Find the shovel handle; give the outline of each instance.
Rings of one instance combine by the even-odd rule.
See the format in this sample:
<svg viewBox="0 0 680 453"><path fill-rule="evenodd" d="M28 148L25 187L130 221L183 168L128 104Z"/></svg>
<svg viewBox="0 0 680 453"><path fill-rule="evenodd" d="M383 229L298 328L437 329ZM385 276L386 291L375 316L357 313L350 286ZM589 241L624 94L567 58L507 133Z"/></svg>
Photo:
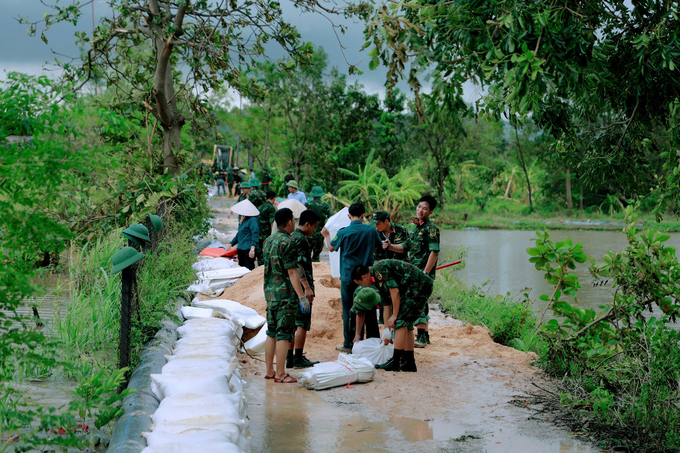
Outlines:
<svg viewBox="0 0 680 453"><path fill-rule="evenodd" d="M441 265L441 266L436 267L436 270L444 269L445 268L455 265L459 264L463 261L459 260L458 260L453 262Z"/></svg>

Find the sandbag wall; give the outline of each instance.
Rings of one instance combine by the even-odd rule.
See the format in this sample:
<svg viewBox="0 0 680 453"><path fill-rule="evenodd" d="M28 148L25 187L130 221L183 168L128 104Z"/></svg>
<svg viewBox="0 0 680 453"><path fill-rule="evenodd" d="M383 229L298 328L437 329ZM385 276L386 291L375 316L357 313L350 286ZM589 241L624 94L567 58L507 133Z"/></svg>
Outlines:
<svg viewBox="0 0 680 453"><path fill-rule="evenodd" d="M142 453L191 453L195 452L246 453L250 451L249 426L245 411L246 405L242 381L238 368L237 348L240 342L238 334L239 326L233 321L212 316L212 310L206 310L197 317L186 321L177 331L180 338L176 343L171 354L166 355L167 363L162 367L161 374L151 374L151 390L161 402L152 417L151 431L142 433L148 445ZM191 317L198 313L189 311L183 310Z"/></svg>

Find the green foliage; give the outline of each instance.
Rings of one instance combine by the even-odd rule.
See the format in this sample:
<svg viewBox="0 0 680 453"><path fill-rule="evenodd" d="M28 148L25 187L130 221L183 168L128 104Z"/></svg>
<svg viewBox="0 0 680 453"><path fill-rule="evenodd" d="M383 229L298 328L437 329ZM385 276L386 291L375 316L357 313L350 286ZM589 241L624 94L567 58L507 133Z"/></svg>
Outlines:
<svg viewBox="0 0 680 453"><path fill-rule="evenodd" d="M669 235L649 230L640 233L635 227L637 216L633 206L626 208L626 225L624 229L629 245L623 252L608 252L598 266L591 260L590 270L594 277L612 280L613 303L601 306L602 314L590 309L583 310L560 298L564 295L574 296L579 287L578 279L572 271L576 263L586 262L586 257L580 244L575 245L569 240L553 243L546 231L538 232L536 246L527 250L538 270L546 272L546 279L555 288L552 296L542 296L557 317L541 327L541 333L548 345L544 365L549 372L563 379L566 391L561 401L575 410L584 421L590 421L593 428L600 426L606 430L614 430L629 446L644 445L647 451L666 451L680 448L680 439L676 434L680 426L680 410L675 402L680 394L678 386L680 375L680 333L668 325L677 318L680 294L678 263L674 248L666 245Z"/></svg>

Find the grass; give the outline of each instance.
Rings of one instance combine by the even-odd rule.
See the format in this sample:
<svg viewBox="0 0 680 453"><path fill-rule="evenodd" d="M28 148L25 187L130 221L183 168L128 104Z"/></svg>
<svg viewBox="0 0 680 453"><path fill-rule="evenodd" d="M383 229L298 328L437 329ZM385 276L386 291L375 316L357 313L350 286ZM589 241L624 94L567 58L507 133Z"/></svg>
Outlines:
<svg viewBox="0 0 680 453"><path fill-rule="evenodd" d="M585 211L560 209L556 210L538 206L534 212L529 212L528 206L522 203L500 198L493 198L488 200L483 211L479 210L478 206L471 203L448 204L442 209L435 212L437 218L436 222L444 227L456 228L505 229L535 230L544 227L551 229L582 229L601 230L620 229L621 225L576 225L563 223L564 220L622 223L624 219L624 212L617 212L611 215L604 214L598 211ZM646 228L669 232L680 232L680 221L673 218L668 218L658 223L652 213L644 213L639 218ZM464 220L464 214L468 214L466 223Z"/></svg>
<svg viewBox="0 0 680 453"><path fill-rule="evenodd" d="M527 300L514 299L506 296L493 296L483 293L479 287L469 288L454 276L450 275L441 275L436 279L434 296L439 299L443 310L456 318L477 326L483 326L489 329L491 337L498 343L524 351L532 351L541 356L545 345L535 331L536 319L532 312L531 305Z"/></svg>

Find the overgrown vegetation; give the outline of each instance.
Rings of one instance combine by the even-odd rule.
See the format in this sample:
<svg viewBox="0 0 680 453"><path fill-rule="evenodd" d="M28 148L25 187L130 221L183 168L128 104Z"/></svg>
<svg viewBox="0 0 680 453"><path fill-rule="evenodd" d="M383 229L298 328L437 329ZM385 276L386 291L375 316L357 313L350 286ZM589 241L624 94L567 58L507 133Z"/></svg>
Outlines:
<svg viewBox="0 0 680 453"><path fill-rule="evenodd" d="M575 412L579 424L585 425L611 445L642 451L675 451L680 449L680 408L677 403L680 392L680 333L674 326L680 307L679 265L674 248L665 245L670 236L651 230L640 231L634 226L637 217L633 207L626 209L627 226L623 229L629 244L625 251L606 253L600 266L591 258L590 270L594 277L611 281L612 303L602 306L599 313L592 309L582 309L564 299L566 295L575 296L580 287L578 277L573 271L576 263L586 262L588 258L579 243L573 244L569 239L554 243L546 231L539 232L535 247L528 249L532 261L554 288L553 294L542 296L555 316L539 328L547 344L544 364L547 371L560 379L564 386L560 402Z"/></svg>

